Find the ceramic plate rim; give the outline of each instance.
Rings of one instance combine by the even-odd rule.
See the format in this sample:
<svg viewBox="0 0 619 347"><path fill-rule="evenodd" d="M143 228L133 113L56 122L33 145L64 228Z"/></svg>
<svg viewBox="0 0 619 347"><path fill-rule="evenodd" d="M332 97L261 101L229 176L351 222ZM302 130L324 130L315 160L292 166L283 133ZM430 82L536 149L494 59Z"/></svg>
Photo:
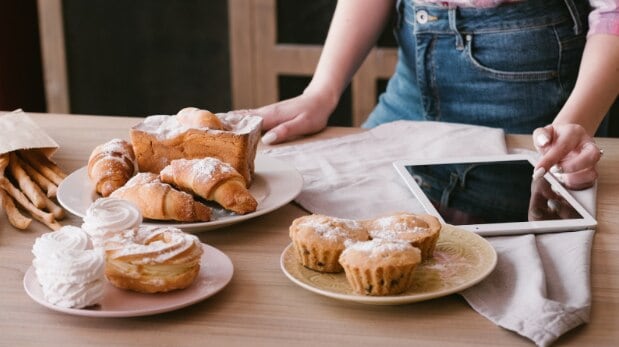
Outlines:
<svg viewBox="0 0 619 347"><path fill-rule="evenodd" d="M200 232L220 228L260 216L276 210L293 200L301 191L303 187L303 177L293 166L281 160L262 154L257 154L255 162L255 175L264 180L269 191L265 199L260 202L256 211L248 214L231 216L208 222L186 223L159 223L152 221L144 222L145 225L165 225L179 228L187 232ZM87 207L77 206L72 201L69 195L74 186L78 184L86 184L87 176L87 165L72 172L58 187L57 196L58 201L63 207L76 216L83 218ZM83 194L82 198L87 200L86 194L91 195L93 201L98 197L94 191L85 192L80 189L79 193Z"/></svg>
<svg viewBox="0 0 619 347"><path fill-rule="evenodd" d="M311 285L299 279L288 271L285 260L287 253L292 251L293 244L291 243L286 246L280 257L280 267L286 276L294 283L307 290L321 295L339 300L374 305L395 305L412 303L429 300L453 294L473 286L484 279L495 269L498 259L498 255L490 243L482 237L469 231L452 226L448 226L452 231L470 234L475 238L489 250L491 255L490 264L484 270L479 272L475 278L469 281L456 286L434 292L418 294L385 296L367 296L352 294L344 294L331 291Z"/></svg>
<svg viewBox="0 0 619 347"><path fill-rule="evenodd" d="M179 299L167 305L149 309L115 310L111 311L67 308L54 305L46 301L42 296L40 285L37 281L33 266L30 266L25 273L23 280L24 289L29 297L35 302L51 310L71 315L102 318L135 317L153 315L172 311L184 308L190 306L206 299L216 294L228 285L233 276L234 268L232 261L225 253L214 247L203 243L202 245L204 253L201 259L201 269L199 274L192 285L200 285L200 280L206 276L210 277L208 268L209 264L218 263L217 275L218 279L215 285L197 294ZM116 289L108 281L106 284L106 290L113 288L120 295L126 295L129 300L133 296L148 296L167 295L165 294L144 294ZM177 292L182 294L182 291L192 289L190 287ZM35 293L33 286L38 286Z"/></svg>

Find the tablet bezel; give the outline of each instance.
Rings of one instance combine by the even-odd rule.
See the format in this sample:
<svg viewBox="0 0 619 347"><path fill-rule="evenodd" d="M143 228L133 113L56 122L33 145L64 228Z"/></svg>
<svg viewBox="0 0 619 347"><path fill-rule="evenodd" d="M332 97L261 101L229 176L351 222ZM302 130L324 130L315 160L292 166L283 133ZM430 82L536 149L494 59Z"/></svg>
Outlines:
<svg viewBox="0 0 619 347"><path fill-rule="evenodd" d="M542 178L547 180L553 189L561 194L583 218L576 219L499 223L456 225L459 227L474 232L483 236L508 235L570 231L596 228L597 223L595 219L551 173L546 173ZM468 157L400 160L393 162L393 166L428 214L436 216L443 224L445 221L407 169L406 166L441 164L453 164L499 162L526 160L534 166L536 161L531 155L523 154L507 154L503 155L480 156Z"/></svg>

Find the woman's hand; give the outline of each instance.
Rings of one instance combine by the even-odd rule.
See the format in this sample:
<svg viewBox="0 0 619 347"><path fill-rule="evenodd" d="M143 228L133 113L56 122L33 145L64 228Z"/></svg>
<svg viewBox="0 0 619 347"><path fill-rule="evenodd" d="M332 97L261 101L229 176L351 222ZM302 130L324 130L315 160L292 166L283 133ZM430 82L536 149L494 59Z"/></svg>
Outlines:
<svg viewBox="0 0 619 347"><path fill-rule="evenodd" d="M263 143L268 144L274 144L288 141L301 136L318 132L322 130L326 127L329 117L337 105L337 100L330 99L317 93L312 93L307 91L296 97L251 110L233 111L234 112L261 116L263 119L263 129L267 131L262 138Z"/></svg>
<svg viewBox="0 0 619 347"><path fill-rule="evenodd" d="M528 217L529 221L551 220L564 219L572 219L580 217L578 213L560 194L558 194L554 191L550 183L544 179L533 180L531 187L531 197L528 212Z"/></svg>
<svg viewBox="0 0 619 347"><path fill-rule="evenodd" d="M591 187L594 183L598 176L596 165L602 156L603 152L597 145L594 140L581 125L574 124L552 124L542 128L536 129L533 133L534 145L542 155L535 168L534 177L540 177L546 172L551 171L568 189L583 189Z"/></svg>
<svg viewBox="0 0 619 347"><path fill-rule="evenodd" d="M377 40L389 18L395 4L395 0L339 0L337 4L320 58L311 82L303 94L297 97L262 107L258 109L242 112L261 115L264 119L263 128L269 131L261 138L264 144L274 144L290 140L302 135L318 132L326 127L328 118L335 108L341 95Z"/></svg>

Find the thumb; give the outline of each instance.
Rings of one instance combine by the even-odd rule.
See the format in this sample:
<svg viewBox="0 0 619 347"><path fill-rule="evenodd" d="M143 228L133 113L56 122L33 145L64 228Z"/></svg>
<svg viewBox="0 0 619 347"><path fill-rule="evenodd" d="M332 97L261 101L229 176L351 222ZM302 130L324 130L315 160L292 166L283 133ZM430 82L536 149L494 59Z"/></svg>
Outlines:
<svg viewBox="0 0 619 347"><path fill-rule="evenodd" d="M550 167L555 164L553 155L547 155L548 151L551 149L551 145L554 139L554 129L552 124L543 127L535 129L532 135L534 145L537 150L541 155L541 156L534 169L533 176L534 179L538 179L542 177L545 173L549 171Z"/></svg>
<svg viewBox="0 0 619 347"><path fill-rule="evenodd" d="M322 130L323 127L319 129L312 129L312 128L303 117L295 117L274 127L263 135L262 142L267 145L275 144L292 140L301 136L304 135Z"/></svg>
<svg viewBox="0 0 619 347"><path fill-rule="evenodd" d="M536 128L532 135L534 147L542 154L546 152L550 146L554 139L554 129L552 125L547 125L546 127Z"/></svg>

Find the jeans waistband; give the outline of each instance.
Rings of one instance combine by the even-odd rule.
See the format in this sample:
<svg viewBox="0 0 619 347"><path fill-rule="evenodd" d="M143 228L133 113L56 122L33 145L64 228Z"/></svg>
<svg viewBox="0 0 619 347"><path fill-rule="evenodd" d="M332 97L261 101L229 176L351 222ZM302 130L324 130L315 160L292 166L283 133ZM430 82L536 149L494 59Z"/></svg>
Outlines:
<svg viewBox="0 0 619 347"><path fill-rule="evenodd" d="M509 3L489 8L453 7L434 4L420 4L413 0L399 0L398 5L399 14L403 16L402 20L414 26L415 33L428 33L445 34L457 32L462 33L472 33L502 31L557 24L569 21L573 25L575 33L579 34L584 32L586 25L586 16L590 10L586 1L572 0L530 0L521 2Z"/></svg>

